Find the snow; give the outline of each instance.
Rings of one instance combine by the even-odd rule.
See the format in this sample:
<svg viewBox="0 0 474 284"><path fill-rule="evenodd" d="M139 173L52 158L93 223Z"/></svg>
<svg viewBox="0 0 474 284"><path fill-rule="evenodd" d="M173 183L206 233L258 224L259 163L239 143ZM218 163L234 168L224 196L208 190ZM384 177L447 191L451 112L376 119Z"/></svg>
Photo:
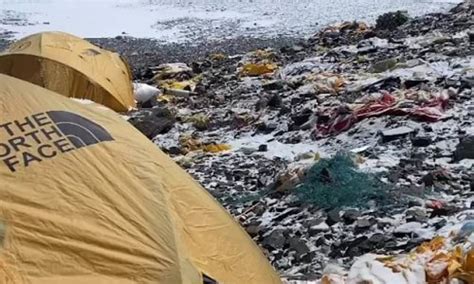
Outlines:
<svg viewBox="0 0 474 284"><path fill-rule="evenodd" d="M262 155L270 159L277 157L291 161L293 161L298 155L302 153L313 152L318 152L318 146L315 144L309 144L304 143L294 144L284 144L279 142L275 140L269 142L269 140L274 139L273 135L264 135L246 136L239 139L229 139L228 144L231 145L232 149L238 150L244 147L256 148L258 149L259 145L265 144L269 147L267 152L262 152Z"/></svg>
<svg viewBox="0 0 474 284"><path fill-rule="evenodd" d="M58 30L75 34L84 37L112 37L123 34L136 37L153 38L168 42L183 42L205 36L218 39L241 36L257 36L272 37L277 35L306 36L314 32L317 28L337 21L358 19L373 22L380 13L396 10L408 10L411 15L420 15L425 13L445 10L461 0L431 0L423 1L401 0L325 0L315 1L311 0L289 1L255 0L226 1L214 0L181 1L163 0L96 0L32 0L28 1L8 0L0 0L0 29L16 32L15 37L22 37L29 34L47 30Z"/></svg>

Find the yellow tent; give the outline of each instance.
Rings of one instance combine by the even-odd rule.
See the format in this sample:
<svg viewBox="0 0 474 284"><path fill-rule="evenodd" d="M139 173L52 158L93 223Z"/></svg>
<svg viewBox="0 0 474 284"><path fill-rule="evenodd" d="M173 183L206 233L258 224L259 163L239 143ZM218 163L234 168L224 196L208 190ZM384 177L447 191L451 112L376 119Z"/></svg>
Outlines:
<svg viewBox="0 0 474 284"><path fill-rule="evenodd" d="M0 73L0 283L66 283L70 284L89 283L203 283L203 274L220 283L280 283L279 278L261 252L244 231L206 191L166 155L113 111L94 104L85 105L24 81Z"/></svg>
<svg viewBox="0 0 474 284"><path fill-rule="evenodd" d="M121 59L119 55L100 48L80 38L62 32L44 32L27 37L13 44L7 51L0 55L0 73L19 78L33 83L69 97L88 99L107 106L116 111L126 111L134 105L133 91L131 81L132 77L127 64Z"/></svg>

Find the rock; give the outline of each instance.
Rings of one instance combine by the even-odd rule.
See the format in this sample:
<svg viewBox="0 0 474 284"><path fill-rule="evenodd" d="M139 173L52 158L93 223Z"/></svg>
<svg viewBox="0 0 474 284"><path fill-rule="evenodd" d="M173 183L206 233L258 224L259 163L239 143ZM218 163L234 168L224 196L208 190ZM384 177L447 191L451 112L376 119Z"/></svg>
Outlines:
<svg viewBox="0 0 474 284"><path fill-rule="evenodd" d="M407 210L406 214L407 218L407 222L424 222L426 221L428 217L427 213L425 209L421 207L413 207L408 210Z"/></svg>
<svg viewBox="0 0 474 284"><path fill-rule="evenodd" d="M395 67L398 62L399 61L395 58L392 58L380 61L379 61L373 64L370 69L370 72L375 73L381 73L391 69Z"/></svg>
<svg viewBox="0 0 474 284"><path fill-rule="evenodd" d="M433 173L429 172L431 173L429 173L422 177L421 182L424 183L425 186L429 187L434 185L435 178L434 177Z"/></svg>
<svg viewBox="0 0 474 284"><path fill-rule="evenodd" d="M411 140L413 146L416 147L426 147L432 144L432 138L428 136L416 136L418 137L413 137Z"/></svg>
<svg viewBox="0 0 474 284"><path fill-rule="evenodd" d="M263 242L264 246L269 247L275 249L282 249L286 242L286 238L284 235L284 230L282 229L275 229L274 231L270 233L267 237L264 238Z"/></svg>
<svg viewBox="0 0 474 284"><path fill-rule="evenodd" d="M265 144L263 144L259 146L258 151L261 152L267 152L268 150L268 146Z"/></svg>
<svg viewBox="0 0 474 284"><path fill-rule="evenodd" d="M361 218L363 219L358 219L356 223L356 228L359 230L365 230L369 229L372 225L372 223L369 219L365 218Z"/></svg>
<svg viewBox="0 0 474 284"><path fill-rule="evenodd" d="M369 238L369 242L374 245L374 246L379 248L382 247L383 247L385 240L385 235L380 233L375 233Z"/></svg>
<svg viewBox="0 0 474 284"><path fill-rule="evenodd" d="M181 148L174 146L172 147L170 147L167 152L171 155L181 155L182 153L182 152Z"/></svg>
<svg viewBox="0 0 474 284"><path fill-rule="evenodd" d="M361 214L358 210L352 209L351 209L344 212L343 217L345 224L349 225L350 224L354 223L359 218Z"/></svg>
<svg viewBox="0 0 474 284"><path fill-rule="evenodd" d="M307 243L303 240L298 238L290 238L289 241L289 245L290 249L296 251L297 255L296 256L297 258L301 258L304 255L310 252L310 250L306 244Z"/></svg>
<svg viewBox="0 0 474 284"><path fill-rule="evenodd" d="M278 125L274 123L264 123L264 122L257 125L257 130L264 133L265 134L269 134L276 130L278 127Z"/></svg>
<svg viewBox="0 0 474 284"><path fill-rule="evenodd" d="M261 227L258 225L250 225L245 228L247 232L251 237L255 237L258 236L258 235L261 231Z"/></svg>
<svg viewBox="0 0 474 284"><path fill-rule="evenodd" d="M269 100L267 105L272 108L279 108L283 106L283 102L282 99L279 94L274 94Z"/></svg>
<svg viewBox="0 0 474 284"><path fill-rule="evenodd" d="M319 233L329 231L330 229L329 225L325 222L321 222L320 224L312 225L309 229L310 236L311 235L315 235Z"/></svg>
<svg viewBox="0 0 474 284"><path fill-rule="evenodd" d="M410 128L411 127L401 126L403 127L398 127L393 129L385 130L381 132L382 139L382 143L385 143L405 137L414 132L414 129Z"/></svg>
<svg viewBox="0 0 474 284"><path fill-rule="evenodd" d="M359 256L370 250L370 245L368 241L368 237L366 236L362 236L357 238L356 239L345 244L348 248L344 255L344 256L349 257L354 257Z"/></svg>
<svg viewBox="0 0 474 284"><path fill-rule="evenodd" d="M409 19L408 13L405 11L397 11L395 12L390 12L382 15L377 18L376 23L376 29L379 30L387 30L392 31L399 27L400 26L406 23Z"/></svg>
<svg viewBox="0 0 474 284"><path fill-rule="evenodd" d="M419 222L408 222L397 227L394 231L394 236L399 237L403 237L415 235L418 236L421 231L422 233L423 229L423 225Z"/></svg>
<svg viewBox="0 0 474 284"><path fill-rule="evenodd" d="M267 82L262 85L263 89L269 91L276 90L280 90L284 88L285 84L285 82L281 80L272 80Z"/></svg>
<svg viewBox="0 0 474 284"><path fill-rule="evenodd" d="M474 71L470 71L470 72L463 76L462 79L462 80L466 87L473 88L474 86Z"/></svg>
<svg viewBox="0 0 474 284"><path fill-rule="evenodd" d="M130 123L147 137L150 139L154 138L157 134L163 134L169 131L174 125L176 121L174 116L168 109L164 108L155 108L150 111L140 115L132 118L128 120Z"/></svg>
<svg viewBox="0 0 474 284"><path fill-rule="evenodd" d="M335 224L341 222L340 211L336 209L332 209L334 210L329 211L327 215L327 218L326 223L330 226L334 225Z"/></svg>
<svg viewBox="0 0 474 284"><path fill-rule="evenodd" d="M469 135L471 136L466 136L461 138L459 143L456 148L454 155L455 160L458 161L465 159L474 159L474 135Z"/></svg>
<svg viewBox="0 0 474 284"><path fill-rule="evenodd" d="M258 149L251 147L244 147L240 148L240 151L246 155L250 155L258 151Z"/></svg>

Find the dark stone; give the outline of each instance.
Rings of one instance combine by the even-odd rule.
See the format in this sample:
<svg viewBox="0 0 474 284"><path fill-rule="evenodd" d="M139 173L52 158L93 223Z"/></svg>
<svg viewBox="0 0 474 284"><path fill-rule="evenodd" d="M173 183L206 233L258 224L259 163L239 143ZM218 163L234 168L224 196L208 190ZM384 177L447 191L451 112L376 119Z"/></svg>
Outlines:
<svg viewBox="0 0 474 284"><path fill-rule="evenodd" d="M257 125L257 130L265 134L269 134L276 130L278 127L278 125L274 123L265 123L263 122Z"/></svg>
<svg viewBox="0 0 474 284"><path fill-rule="evenodd" d="M455 161L459 161L463 159L474 159L474 135L469 135L471 136L466 136L461 138L459 143L456 148L454 155Z"/></svg>
<svg viewBox="0 0 474 284"><path fill-rule="evenodd" d="M299 258L304 255L310 252L310 251L304 240L297 238L290 238L289 243L289 245L290 249L296 251L297 255L296 257Z"/></svg>
<svg viewBox="0 0 474 284"><path fill-rule="evenodd" d="M375 246L375 247L379 248L383 247L385 240L385 235L380 233L375 233L369 238L369 242Z"/></svg>
<svg viewBox="0 0 474 284"><path fill-rule="evenodd" d="M261 231L261 229L259 225L251 225L247 227L246 226L246 230L248 234L252 237L254 237L258 236L258 235Z"/></svg>
<svg viewBox="0 0 474 284"><path fill-rule="evenodd" d="M316 240L315 245L319 247L327 244L326 239L322 236L323 237L320 237Z"/></svg>
<svg viewBox="0 0 474 284"><path fill-rule="evenodd" d="M336 209L333 209L327 213L327 218L326 223L330 226L334 225L335 224L341 222L340 211Z"/></svg>
<svg viewBox="0 0 474 284"><path fill-rule="evenodd" d="M172 146L174 147L170 147L167 152L171 155L181 155L182 153L181 149L178 147Z"/></svg>
<svg viewBox="0 0 474 284"><path fill-rule="evenodd" d="M354 257L359 256L367 252L367 250L368 246L370 250L370 245L367 244L368 237L366 236L361 236L363 237L356 238L356 239L345 244L344 245L348 248L344 255L350 257Z"/></svg>
<svg viewBox="0 0 474 284"><path fill-rule="evenodd" d="M174 125L176 121L175 117L168 109L164 108L155 108L151 110L152 111L139 116L133 117L129 120L130 123L147 137L150 139L154 138L156 135L161 134L167 133Z"/></svg>
<svg viewBox="0 0 474 284"><path fill-rule="evenodd" d="M265 144L263 144L259 146L258 151L261 152L267 152L268 150L268 146Z"/></svg>
<svg viewBox="0 0 474 284"><path fill-rule="evenodd" d="M450 205L444 205L443 207L439 208L432 208L433 211L431 213L430 218L446 216L450 216L455 214L460 211L460 209L454 206Z"/></svg>
<svg viewBox="0 0 474 284"><path fill-rule="evenodd" d="M263 89L268 91L275 90L280 90L284 88L284 81L278 80L274 80L267 82L262 85Z"/></svg>
<svg viewBox="0 0 474 284"><path fill-rule="evenodd" d="M413 146L416 147L425 147L429 146L432 142L432 141L431 137L425 136L420 136L418 137L413 137L411 140Z"/></svg>
<svg viewBox="0 0 474 284"><path fill-rule="evenodd" d="M283 235L284 231L281 229L277 229L272 232L266 237L264 238L263 243L264 247L269 247L273 249L280 249L284 247L286 241L286 237Z"/></svg>
<svg viewBox="0 0 474 284"><path fill-rule="evenodd" d="M434 185L434 175L431 173L430 173L426 174L426 175L422 177L421 182L425 184L424 185L429 187Z"/></svg>
<svg viewBox="0 0 474 284"><path fill-rule="evenodd" d="M382 15L377 18L376 23L376 29L379 30L388 30L392 31L396 29L400 26L407 22L409 19L409 17L406 12L402 11L398 11L394 12L390 12Z"/></svg>
<svg viewBox="0 0 474 284"><path fill-rule="evenodd" d="M268 104L268 106L274 108L279 108L283 106L283 102L282 99L279 94L275 94L269 99Z"/></svg>
<svg viewBox="0 0 474 284"><path fill-rule="evenodd" d="M348 209L350 210L345 211L343 215L344 223L348 225L354 223L356 220L357 222L358 216L359 218L361 214L358 210L352 209Z"/></svg>
<svg viewBox="0 0 474 284"><path fill-rule="evenodd" d="M437 231L438 230L442 228L442 227L446 226L447 222L445 219L442 219L438 222L433 224Z"/></svg>
<svg viewBox="0 0 474 284"><path fill-rule="evenodd" d="M312 112L308 110L302 112L295 115L291 116L291 118L295 125L300 126L308 122L312 114Z"/></svg>
<svg viewBox="0 0 474 284"><path fill-rule="evenodd" d="M421 80L416 79L412 79L410 80L406 80L404 83L404 87L407 89L409 89L417 86L421 84L429 82L428 80L424 80L420 79Z"/></svg>
<svg viewBox="0 0 474 284"><path fill-rule="evenodd" d="M268 103L267 99L263 98L258 100L255 106L256 111L259 111L265 109L267 107Z"/></svg>

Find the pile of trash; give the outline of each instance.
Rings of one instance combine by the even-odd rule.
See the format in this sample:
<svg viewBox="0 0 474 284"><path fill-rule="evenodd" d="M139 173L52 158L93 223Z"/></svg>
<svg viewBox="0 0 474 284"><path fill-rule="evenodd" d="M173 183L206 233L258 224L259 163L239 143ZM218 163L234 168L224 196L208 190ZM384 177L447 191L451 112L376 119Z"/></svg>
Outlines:
<svg viewBox="0 0 474 284"><path fill-rule="evenodd" d="M461 238L453 231L465 222L463 218L474 206L474 37L473 6L467 1L445 14L434 14L407 20L404 13L383 16L376 28L360 22L343 23L323 29L308 40L279 50L265 49L238 55L210 54L207 59L192 64L174 63L152 67L135 87L139 109L129 114L129 121L151 139L192 175L232 213L264 251L281 275L290 280L315 281L310 283L445 283L449 280L472 284L473 266L470 232ZM338 153L343 153L351 163L337 166L338 171L348 174L340 177L330 165ZM324 195L320 195L315 184L327 184ZM380 282L380 277L388 277L396 282ZM344 197L335 202L331 197Z"/></svg>

